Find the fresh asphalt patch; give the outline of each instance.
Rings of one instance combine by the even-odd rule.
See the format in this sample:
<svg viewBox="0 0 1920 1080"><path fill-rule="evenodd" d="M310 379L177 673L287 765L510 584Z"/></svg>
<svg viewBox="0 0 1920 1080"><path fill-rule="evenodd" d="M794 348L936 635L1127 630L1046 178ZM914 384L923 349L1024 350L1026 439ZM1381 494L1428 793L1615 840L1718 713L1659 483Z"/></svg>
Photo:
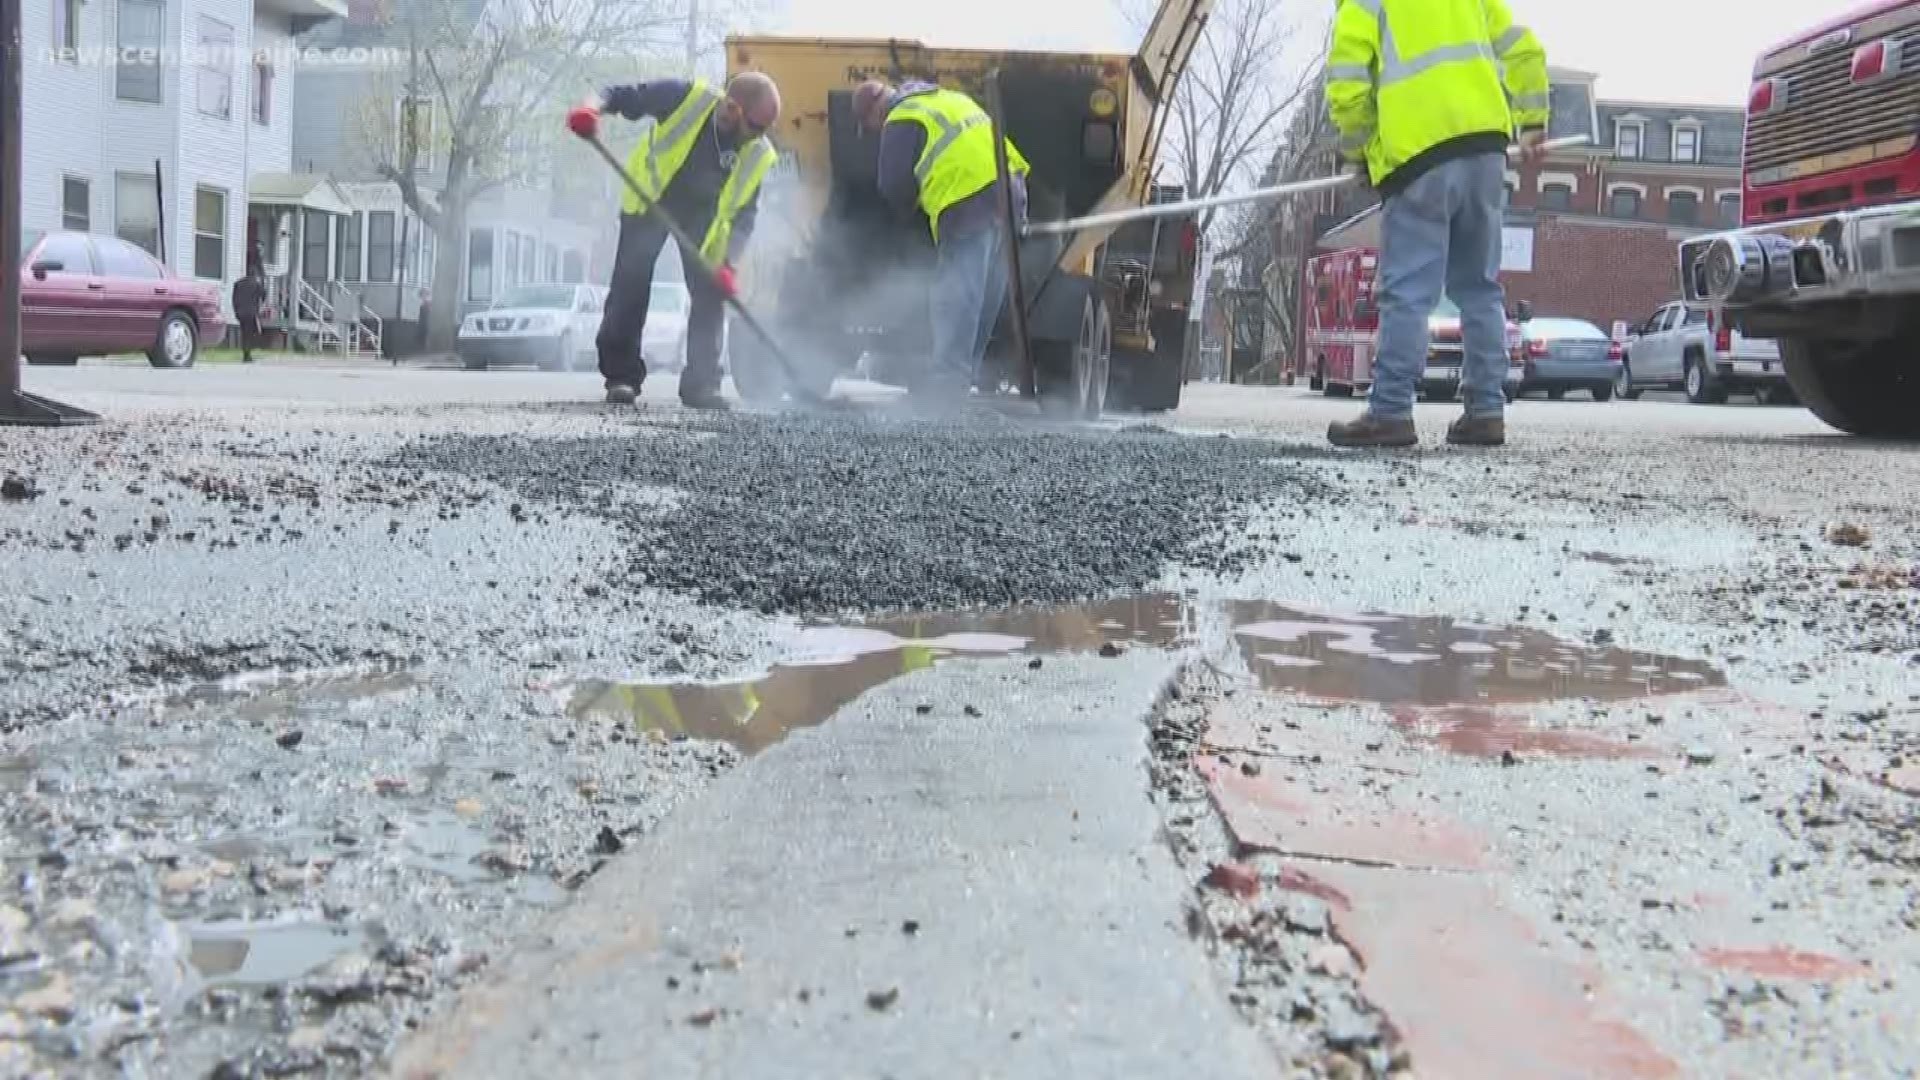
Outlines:
<svg viewBox="0 0 1920 1080"><path fill-rule="evenodd" d="M1257 541L1240 530L1255 511L1288 516L1338 496L1301 463L1324 452L1270 440L1183 436L1150 427L1110 430L1033 424L991 415L940 423L831 413L800 416L737 415L647 427L639 434L554 438L453 435L416 444L393 458L391 465L493 482L535 502L608 518L633 531L623 585L673 590L718 605L771 613L828 614L1065 601L1141 590L1174 564L1224 574L1244 564ZM622 498L635 488L659 489L663 499Z"/></svg>

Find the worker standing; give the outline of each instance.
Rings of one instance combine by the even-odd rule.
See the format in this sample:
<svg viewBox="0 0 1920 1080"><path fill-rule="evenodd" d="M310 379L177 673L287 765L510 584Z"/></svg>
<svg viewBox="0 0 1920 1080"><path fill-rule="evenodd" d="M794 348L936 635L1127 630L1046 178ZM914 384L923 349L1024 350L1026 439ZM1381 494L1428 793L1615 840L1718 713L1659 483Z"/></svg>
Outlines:
<svg viewBox="0 0 1920 1080"><path fill-rule="evenodd" d="M680 250L690 302L686 331L687 357L680 383L681 402L696 409L725 410L720 362L725 322L725 302L737 293L735 266L753 230L761 184L775 162L775 150L766 136L780 116L781 100L775 83L763 73L749 72L733 77L723 94L702 81L666 79L609 88L568 112L567 126L583 139L595 137L602 112L611 111L631 120L651 117L656 123L629 157L627 171L640 189L623 195L616 257L596 343L608 403L632 404L647 374L639 347L647 317L655 265L670 233L649 211L656 206L692 237L702 237L699 251Z"/></svg>
<svg viewBox="0 0 1920 1080"><path fill-rule="evenodd" d="M1008 288L1005 240L1005 195L999 184L991 121L983 109L967 95L924 82L908 82L897 89L877 80L858 86L853 97L854 114L865 129L880 132L877 184L887 202L904 215L923 214L936 248L936 274L931 296L933 367L922 389L933 401L950 405L963 401L973 385ZM1025 222L1027 161L1008 139L1006 149L1018 230Z"/></svg>
<svg viewBox="0 0 1920 1080"><path fill-rule="evenodd" d="M1506 0L1337 0L1332 43L1326 66L1326 96L1343 155L1382 196L1382 238L1376 292L1379 320L1374 376L1366 412L1354 421L1331 424L1327 437L1337 446L1408 446L1419 441L1411 412L1429 348L1428 321L1443 291L1460 310L1464 344L1462 383L1465 411L1446 431L1452 445L1504 445L1505 301L1499 278L1506 149L1516 138L1528 161L1540 160L1550 113L1545 49L1530 30L1514 22Z"/></svg>
<svg viewBox="0 0 1920 1080"><path fill-rule="evenodd" d="M239 337L243 363L254 363L253 349L261 340L261 314L265 299L265 288L260 267L250 260L244 276L237 280L231 289L231 301L239 331Z"/></svg>

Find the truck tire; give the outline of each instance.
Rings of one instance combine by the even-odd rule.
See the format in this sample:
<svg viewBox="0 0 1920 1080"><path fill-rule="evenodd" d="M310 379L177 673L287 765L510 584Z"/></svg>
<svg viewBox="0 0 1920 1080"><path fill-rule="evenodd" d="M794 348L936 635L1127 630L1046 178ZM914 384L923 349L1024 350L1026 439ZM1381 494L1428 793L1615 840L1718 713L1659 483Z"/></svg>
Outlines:
<svg viewBox="0 0 1920 1080"><path fill-rule="evenodd" d="M1149 318L1155 346L1151 353L1136 355L1123 399L1118 404L1124 408L1142 413L1162 413L1177 410L1184 382L1184 347L1187 324L1184 311L1154 312ZM1115 404L1110 391L1109 406Z"/></svg>
<svg viewBox="0 0 1920 1080"><path fill-rule="evenodd" d="M1104 300L1096 289L1087 289L1081 302L1078 328L1073 340L1049 339L1032 343L1039 404L1047 415L1062 418L1090 420L1099 418L1104 410L1111 361L1112 343L1111 324Z"/></svg>
<svg viewBox="0 0 1920 1080"><path fill-rule="evenodd" d="M1779 346L1790 386L1797 397L1819 419L1837 429L1857 436L1899 439L1920 439L1920 369L1915 368L1905 340L1897 338L1862 344L1781 337Z"/></svg>
<svg viewBox="0 0 1920 1080"><path fill-rule="evenodd" d="M1683 363L1683 388L1689 402L1696 404L1724 404L1728 396L1726 388L1715 379L1709 365L1705 361L1703 357L1696 354L1688 354Z"/></svg>

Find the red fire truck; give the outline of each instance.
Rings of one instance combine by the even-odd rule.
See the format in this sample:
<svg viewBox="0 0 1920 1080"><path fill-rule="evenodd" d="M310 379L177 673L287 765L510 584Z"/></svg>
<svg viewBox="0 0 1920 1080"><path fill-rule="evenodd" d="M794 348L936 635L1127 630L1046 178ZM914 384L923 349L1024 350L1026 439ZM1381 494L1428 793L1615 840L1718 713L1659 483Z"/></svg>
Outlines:
<svg viewBox="0 0 1920 1080"><path fill-rule="evenodd" d="M1308 260L1303 270L1296 356L1309 376L1310 387L1330 396L1350 396L1371 386L1378 317L1373 291L1378 258L1376 248L1356 246L1324 251ZM1422 399L1447 402L1458 397L1464 348L1457 309L1445 297L1429 319L1430 347L1419 388ZM1503 387L1509 401L1516 396L1525 372L1521 328L1510 319L1506 328L1508 367Z"/></svg>
<svg viewBox="0 0 1920 1080"><path fill-rule="evenodd" d="M1744 335L1777 339L1789 381L1797 395L1823 422L1861 436L1920 438L1920 0L1879 0L1768 49L1756 63L1747 106L1741 229L1686 240L1679 248L1680 283L1689 304L1718 311Z"/></svg>

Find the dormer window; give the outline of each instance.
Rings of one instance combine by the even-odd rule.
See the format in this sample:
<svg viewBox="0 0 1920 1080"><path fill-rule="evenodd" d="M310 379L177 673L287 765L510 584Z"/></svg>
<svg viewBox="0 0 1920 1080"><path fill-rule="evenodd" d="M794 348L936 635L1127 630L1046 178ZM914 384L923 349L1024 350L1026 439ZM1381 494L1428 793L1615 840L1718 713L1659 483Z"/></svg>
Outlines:
<svg viewBox="0 0 1920 1080"><path fill-rule="evenodd" d="M1623 159L1641 159L1644 155L1645 122L1637 119L1623 119L1616 121L1616 156Z"/></svg>
<svg viewBox="0 0 1920 1080"><path fill-rule="evenodd" d="M1696 121L1684 120L1675 122L1673 129L1671 155L1673 161L1679 163L1698 163L1701 159L1701 145L1702 133L1700 125Z"/></svg>

